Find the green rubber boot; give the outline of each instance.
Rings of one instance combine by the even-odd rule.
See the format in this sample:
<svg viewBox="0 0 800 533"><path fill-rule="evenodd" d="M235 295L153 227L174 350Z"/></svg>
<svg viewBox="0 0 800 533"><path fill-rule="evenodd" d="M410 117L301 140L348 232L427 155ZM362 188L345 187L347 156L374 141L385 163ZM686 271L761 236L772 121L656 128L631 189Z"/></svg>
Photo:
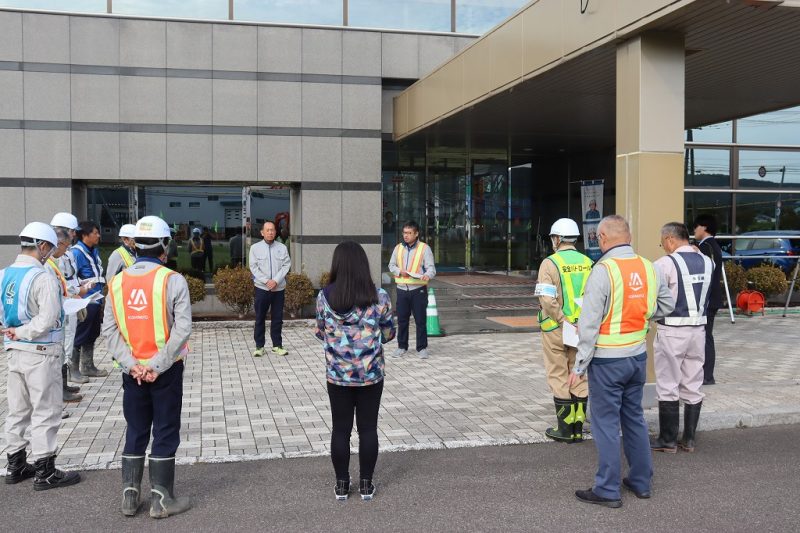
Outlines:
<svg viewBox="0 0 800 533"><path fill-rule="evenodd" d="M187 497L175 498L174 493L175 457L164 458L149 456L149 473L151 488L151 498L150 517L155 518L166 518L186 511L192 507Z"/></svg>
<svg viewBox="0 0 800 533"><path fill-rule="evenodd" d="M573 442L583 442L583 426L586 419L586 413L587 397L581 397L573 396L573 401L576 409L573 427Z"/></svg>
<svg viewBox="0 0 800 533"><path fill-rule="evenodd" d="M574 422L576 413L575 406L571 399L567 400L558 398L554 398L556 413L558 424L557 428L548 428L545 432L546 436L554 440L561 442L569 443L573 442L573 431L572 426Z"/></svg>

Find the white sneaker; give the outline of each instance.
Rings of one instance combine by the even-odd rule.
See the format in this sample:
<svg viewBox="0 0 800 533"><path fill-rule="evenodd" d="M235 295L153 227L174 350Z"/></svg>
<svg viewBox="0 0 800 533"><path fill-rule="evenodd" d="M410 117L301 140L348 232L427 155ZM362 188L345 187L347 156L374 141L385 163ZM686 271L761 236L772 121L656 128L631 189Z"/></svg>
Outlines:
<svg viewBox="0 0 800 533"><path fill-rule="evenodd" d="M422 359L426 359L428 358L428 354L427 349L423 349L419 351L418 352L418 356Z"/></svg>
<svg viewBox="0 0 800 533"><path fill-rule="evenodd" d="M399 358L403 356L406 352L407 350L400 348L398 348L390 355L394 358Z"/></svg>

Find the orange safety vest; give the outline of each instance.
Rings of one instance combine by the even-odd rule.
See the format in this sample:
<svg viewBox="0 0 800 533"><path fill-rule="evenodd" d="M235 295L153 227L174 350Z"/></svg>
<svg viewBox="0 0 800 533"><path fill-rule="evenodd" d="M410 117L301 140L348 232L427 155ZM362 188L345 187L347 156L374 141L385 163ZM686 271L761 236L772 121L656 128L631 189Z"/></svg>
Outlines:
<svg viewBox="0 0 800 533"><path fill-rule="evenodd" d="M427 245L419 240L415 249L414 249L409 268L406 271L410 274L416 274L421 275L423 272L423 259ZM405 277L395 276L394 281L399 284L409 284L426 285L427 281L414 277L410 276ZM402 269L405 265L404 255L407 247L401 243L396 246L396 256L398 266Z"/></svg>
<svg viewBox="0 0 800 533"><path fill-rule="evenodd" d="M62 287L62 295L67 298L68 294L68 288L67 281L54 259L50 258L46 261L50 266L55 274L60 283Z"/></svg>
<svg viewBox="0 0 800 533"><path fill-rule="evenodd" d="M176 273L162 265L143 274L133 274L127 271L122 271L112 279L108 295L120 333L134 356L140 363L145 364L163 348L169 338L169 329L167 319L167 285L169 277Z"/></svg>
<svg viewBox="0 0 800 533"><path fill-rule="evenodd" d="M654 265L648 260L639 256L629 258L608 258L599 262L605 266L611 285L609 309L600 326L599 335L595 346L601 348L617 348L635 345L645 341L649 326L649 321L655 312L658 286Z"/></svg>

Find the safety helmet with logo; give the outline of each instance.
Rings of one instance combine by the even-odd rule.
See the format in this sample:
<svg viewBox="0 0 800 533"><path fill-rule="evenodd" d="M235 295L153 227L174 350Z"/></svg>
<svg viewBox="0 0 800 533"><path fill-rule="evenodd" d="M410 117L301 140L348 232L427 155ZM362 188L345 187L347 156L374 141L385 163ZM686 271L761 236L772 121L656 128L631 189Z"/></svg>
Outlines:
<svg viewBox="0 0 800 533"><path fill-rule="evenodd" d="M119 238L134 238L136 230L136 225L132 224L124 224L119 231Z"/></svg>
<svg viewBox="0 0 800 533"><path fill-rule="evenodd" d="M79 230L79 224L78 220L75 216L70 213L63 212L59 212L53 216L50 225L56 227L62 227L73 230Z"/></svg>
<svg viewBox="0 0 800 533"><path fill-rule="evenodd" d="M151 249L160 246L166 250L170 240L170 228L164 220L156 216L145 216L138 221L135 227L134 237L136 249Z"/></svg>
<svg viewBox="0 0 800 533"><path fill-rule="evenodd" d="M569 218L561 218L554 222L551 228L549 235L563 237L571 237L576 238L581 234L577 223L573 220Z"/></svg>

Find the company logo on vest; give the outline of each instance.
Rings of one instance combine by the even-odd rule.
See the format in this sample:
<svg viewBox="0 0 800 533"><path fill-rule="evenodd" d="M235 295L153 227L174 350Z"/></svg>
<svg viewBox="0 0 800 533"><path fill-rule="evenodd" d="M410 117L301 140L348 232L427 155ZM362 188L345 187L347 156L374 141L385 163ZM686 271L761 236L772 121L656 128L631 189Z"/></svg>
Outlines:
<svg viewBox="0 0 800 533"><path fill-rule="evenodd" d="M140 312L147 308L148 304L144 289L138 288L140 289L133 289L131 292L130 297L127 304L130 308L138 312Z"/></svg>
<svg viewBox="0 0 800 533"><path fill-rule="evenodd" d="M638 272L631 272L629 280L629 288L633 291L639 291L644 288L644 284Z"/></svg>
<svg viewBox="0 0 800 533"><path fill-rule="evenodd" d="M5 296L5 305L13 305L14 303L16 292L16 281L11 281L6 288L4 296Z"/></svg>

